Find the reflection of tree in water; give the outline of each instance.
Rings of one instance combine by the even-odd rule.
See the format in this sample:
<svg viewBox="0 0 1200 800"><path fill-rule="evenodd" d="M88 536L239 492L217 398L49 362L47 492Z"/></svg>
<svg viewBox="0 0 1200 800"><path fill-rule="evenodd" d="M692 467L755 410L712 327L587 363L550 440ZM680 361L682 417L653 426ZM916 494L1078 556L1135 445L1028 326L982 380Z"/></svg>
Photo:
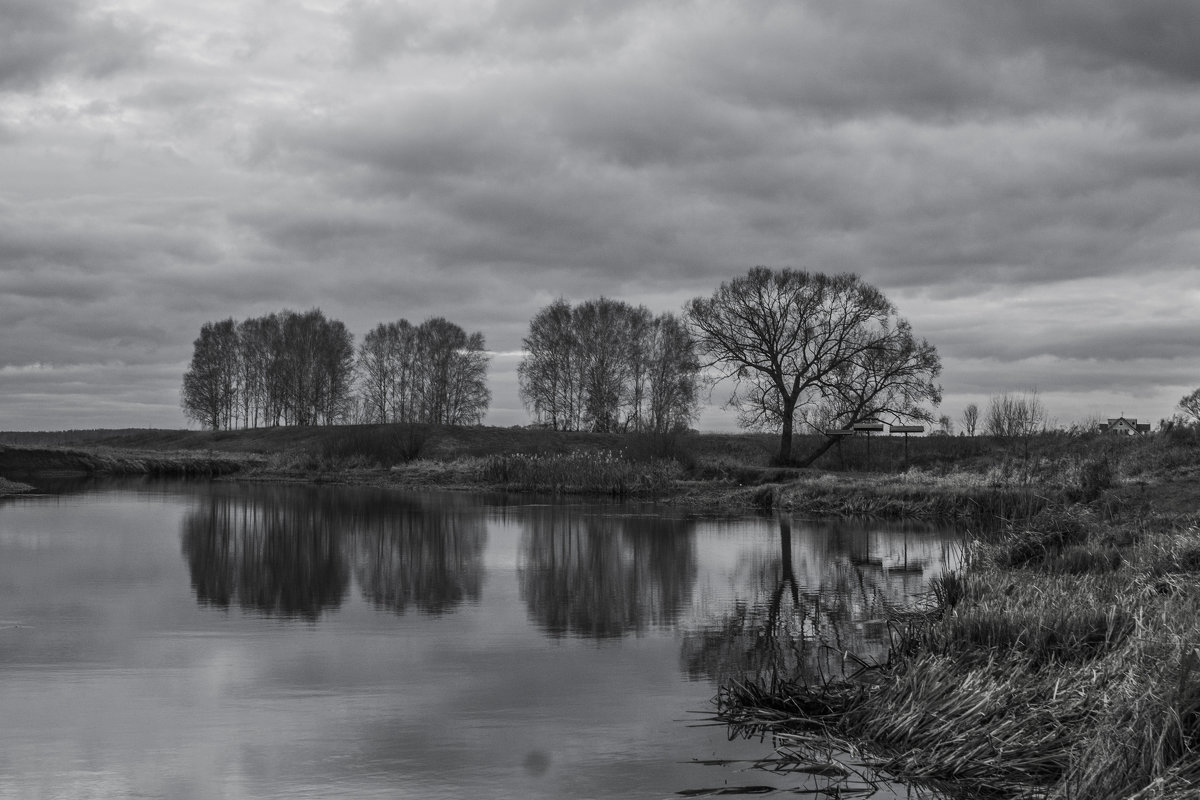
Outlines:
<svg viewBox="0 0 1200 800"><path fill-rule="evenodd" d="M915 595L924 590L939 567L951 559L944 539L902 531L883 533L850 522L802 530L803 557L797 562L791 522L780 518L779 551L752 564L747 597L739 597L727 612L685 635L681 655L685 670L692 678L710 678L718 682L747 677L764 681L837 678L886 659L889 641L885 617L886 608L911 604Z"/></svg>
<svg viewBox="0 0 1200 800"><path fill-rule="evenodd" d="M478 603L481 595L483 553L486 541L486 529L481 512L463 506L454 507L443 504L404 502L389 505L384 514L360 509L353 519L354 542L353 557L355 575L365 599L379 607L403 613L412 605L424 613L438 614L452 610L464 602Z"/></svg>
<svg viewBox="0 0 1200 800"><path fill-rule="evenodd" d="M440 613L480 597L486 531L480 511L443 498L415 500L394 494L362 490L253 486L214 488L183 522L183 547L198 601L221 607L238 606L268 614L316 619L325 610L338 607L347 595L351 563L366 601L400 613L413 606L426 613Z"/></svg>
<svg viewBox="0 0 1200 800"><path fill-rule="evenodd" d="M316 619L325 609L339 607L348 588L348 569L343 556L336 516L322 504L278 487L258 487L235 493L213 491L183 521L183 549L189 565L193 588L200 602L226 608L233 604L268 614Z"/></svg>
<svg viewBox="0 0 1200 800"><path fill-rule="evenodd" d="M518 580L531 617L551 636L574 635L598 638L614 637L646 630L649 626L673 624L690 599L697 571L693 525L689 522L652 517L606 517L570 509L549 509L529 521L522 539Z"/></svg>

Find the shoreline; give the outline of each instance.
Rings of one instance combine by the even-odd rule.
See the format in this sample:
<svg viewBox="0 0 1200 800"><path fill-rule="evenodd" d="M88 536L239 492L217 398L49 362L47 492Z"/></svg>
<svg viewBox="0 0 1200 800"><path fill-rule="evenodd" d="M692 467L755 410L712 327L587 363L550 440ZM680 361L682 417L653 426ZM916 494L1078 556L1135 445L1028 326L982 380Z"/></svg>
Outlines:
<svg viewBox="0 0 1200 800"><path fill-rule="evenodd" d="M34 491L38 477L130 476L137 475L300 484L372 486L387 489L416 490L424 489L482 493L537 493L568 497L629 499L709 515L779 512L808 517L844 516L973 522L1031 516L1062 493L999 485L959 475L949 477L847 473L818 470L794 471L781 481L777 470L763 472L763 482L746 484L727 478L676 478L647 491L636 487L621 493L566 486L532 487L482 479L478 459L421 459L388 468L341 467L301 468L277 465L271 457L255 453L164 452L110 448L1 446L0 474L13 478L0 478L0 497Z"/></svg>
<svg viewBox="0 0 1200 800"><path fill-rule="evenodd" d="M135 475L329 485L359 485L412 490L429 489L484 493L543 494L574 497L623 498L706 514L783 513L804 517L871 517L956 522L972 526L1031 518L1048 507L1102 501L1114 505L1200 506L1200 467L1177 475L1152 474L1123 479L1111 469L1088 487L1088 475L1080 475L1088 464L1049 469L1052 479L1016 474L1013 469L876 472L757 467L725 468L706 476L687 475L673 462L660 460L634 465L631 473L594 484L538 475L533 484L516 482L507 468L496 470L494 462L527 458L523 456L462 456L417 458L390 467L368 466L300 453L248 452L210 449L165 450L103 446L0 445L0 497L35 490L38 476L56 478L101 475ZM649 479L644 473L657 471L662 474Z"/></svg>

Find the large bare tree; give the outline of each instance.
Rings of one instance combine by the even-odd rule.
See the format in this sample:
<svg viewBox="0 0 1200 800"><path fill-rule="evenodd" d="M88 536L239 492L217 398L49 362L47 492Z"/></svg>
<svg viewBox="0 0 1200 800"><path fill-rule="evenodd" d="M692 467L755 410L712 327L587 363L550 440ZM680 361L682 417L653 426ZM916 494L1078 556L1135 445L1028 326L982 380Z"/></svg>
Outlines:
<svg viewBox="0 0 1200 800"><path fill-rule="evenodd" d="M867 420L932 420L932 414L921 403L940 403L941 389L934 381L942 369L935 348L926 341L914 338L908 322L897 317L896 307L877 289L852 274L828 275L795 270L755 267L745 275L722 284L710 297L695 298L687 305L687 318L705 365L718 381L733 381L732 403L743 426L780 431L779 462L790 463L797 417L843 428ZM834 442L828 439L801 463L810 464Z"/></svg>
<svg viewBox="0 0 1200 800"><path fill-rule="evenodd" d="M1200 388L1181 398L1177 407L1193 419L1191 421L1200 423Z"/></svg>

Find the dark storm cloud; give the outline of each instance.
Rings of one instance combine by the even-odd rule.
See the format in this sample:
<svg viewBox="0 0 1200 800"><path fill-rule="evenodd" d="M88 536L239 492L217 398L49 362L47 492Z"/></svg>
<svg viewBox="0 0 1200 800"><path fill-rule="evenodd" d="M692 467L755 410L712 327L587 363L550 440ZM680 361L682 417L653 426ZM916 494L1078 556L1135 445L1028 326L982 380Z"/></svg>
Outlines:
<svg viewBox="0 0 1200 800"><path fill-rule="evenodd" d="M1200 50L1195 46L1200 30L1200 6L1189 0L1149 0L1133 3L1116 0L1058 0L1054 2L990 2L975 0L969 4L972 12L1004 38L1031 48L1044 48L1086 70L1107 71L1128 67L1143 69L1186 82L1200 81Z"/></svg>
<svg viewBox="0 0 1200 800"><path fill-rule="evenodd" d="M339 130L309 131L304 146L336 156L373 190L420 197L457 227L432 244L436 261L561 264L579 269L598 263L617 272L716 269L695 261L680 244L691 238L698 253L747 252L747 262L777 257L782 240L817 269L854 269L897 286L939 281L989 285L1117 273L1140 252L1148 226L1160 226L1158 247L1184 236L1196 220L1177 211L1192 189L1178 183L1197 168L1183 124L1151 153L1103 124L1061 117L1076 103L1101 111L1119 95L1085 73L1050 71L1040 48L1067 44L1033 38L1009 3L996 13L927 1L910 10L885 3L712 8L714 22L685 14L657 32L657 50L635 48L638 27L620 28L628 40L601 69L586 57L540 75L520 70L397 108L391 121L341 119ZM567 35L575 16L561 16L537 4L515 16L550 38ZM481 49L522 27L499 24L477 32ZM604 20L614 27L634 12L627 7ZM1136 129L1141 122L1135 109L1119 123ZM649 30L660 20L643 8L640 19ZM723 250L707 246L706 235L727 243Z"/></svg>
<svg viewBox="0 0 1200 800"><path fill-rule="evenodd" d="M89 77L100 77L141 64L149 47L147 34L143 27L114 14L89 14L83 3L72 0L0 0L0 89L28 90L61 73L79 73Z"/></svg>

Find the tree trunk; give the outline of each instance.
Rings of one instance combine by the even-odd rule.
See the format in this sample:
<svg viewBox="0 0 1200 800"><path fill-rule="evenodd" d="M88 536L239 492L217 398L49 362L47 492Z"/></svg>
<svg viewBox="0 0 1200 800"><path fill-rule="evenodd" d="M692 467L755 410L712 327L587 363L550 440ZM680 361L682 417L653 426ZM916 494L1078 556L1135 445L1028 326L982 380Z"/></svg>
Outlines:
<svg viewBox="0 0 1200 800"><path fill-rule="evenodd" d="M812 453L797 465L803 467L809 467L821 456L831 448L835 444L838 442L838 437L828 436L825 442L821 445Z"/></svg>
<svg viewBox="0 0 1200 800"><path fill-rule="evenodd" d="M782 466L789 464L791 457L793 430L793 422L795 403L784 399L783 420L780 447L778 458L779 465Z"/></svg>

